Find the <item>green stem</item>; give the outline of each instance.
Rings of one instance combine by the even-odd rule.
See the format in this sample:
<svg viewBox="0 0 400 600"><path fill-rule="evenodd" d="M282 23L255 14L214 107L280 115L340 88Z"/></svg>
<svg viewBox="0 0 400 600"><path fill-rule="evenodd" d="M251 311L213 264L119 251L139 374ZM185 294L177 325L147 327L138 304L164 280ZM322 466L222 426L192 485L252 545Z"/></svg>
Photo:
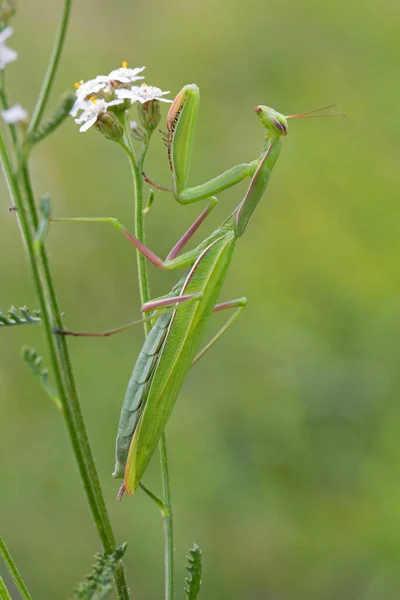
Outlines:
<svg viewBox="0 0 400 600"><path fill-rule="evenodd" d="M164 559L165 581L165 600L172 600L174 591L173 535L173 524L171 498L167 458L165 433L163 433L159 446L160 455L164 504L164 510L161 511L164 523ZM126 151L130 162L134 183L135 211L135 235L141 242L145 244L144 227L143 196L143 180L142 173L144 161L150 140L150 135L146 136L138 161L136 162L128 120L125 124ZM150 294L146 258L141 253L137 252L138 275L140 295L142 305L150 300ZM145 337L149 333L152 325L150 321L144 322Z"/></svg>
<svg viewBox="0 0 400 600"><path fill-rule="evenodd" d="M38 217L27 162L27 156L22 156L22 175L26 199L26 205L14 178L4 140L0 132L0 155L11 197L17 209L17 216L23 235L41 310L46 340L49 348L52 366L63 408L63 412L75 456L80 472L92 514L106 554L112 554L116 548L115 540L107 512L95 463L81 409L66 340L61 336L56 336L52 333L53 327L62 328L62 320L45 248L42 246L37 254L34 249L34 235L38 222ZM65 40L72 6L72 0L65 0L61 21L50 60L28 130L28 136L37 130L45 110L60 61ZM123 566L121 562L116 569L114 579L118 600L129 600L129 593Z"/></svg>
<svg viewBox="0 0 400 600"><path fill-rule="evenodd" d="M49 349L51 364L62 404L64 416L75 456L95 523L106 553L111 555L115 550L116 544L106 508L92 452L78 398L66 341L60 336L55 336L52 332L54 327L63 326L47 258L43 247L38 255L34 249L34 225L38 220L28 169L25 162L22 169L27 201L25 202L13 176L11 165L2 135L0 131L0 156L11 198L16 207L16 214L22 231L41 312L45 337ZM129 600L129 594L122 564L116 570L115 578L118 600Z"/></svg>
<svg viewBox="0 0 400 600"><path fill-rule="evenodd" d="M9 110L9 105L7 97L5 90L5 78L4 69L0 71L0 99L1 105L3 110ZM14 151L16 151L18 142L17 139L17 134L15 125L9 122L8 126L13 146Z"/></svg>
<svg viewBox="0 0 400 600"><path fill-rule="evenodd" d="M0 537L0 554L10 574L13 579L16 586L23 600L33 600L14 561L1 535ZM0 586L0 591L2 594L1 598L7 598ZM8 594L7 589L3 586Z"/></svg>
<svg viewBox="0 0 400 600"><path fill-rule="evenodd" d="M143 243L145 243L144 227L143 208L142 160L136 161L135 155L129 128L129 121L125 122L125 132L127 155L130 163L133 179L134 186L135 212L134 235ZM150 300L150 294L147 267L147 259L142 253L138 252L137 253L138 279L141 303L142 305ZM144 322L144 328L145 336L147 336L151 328L151 322ZM148 145L148 138L145 143Z"/></svg>
<svg viewBox="0 0 400 600"><path fill-rule="evenodd" d="M9 593L2 577L0 575L0 600L12 600L11 596Z"/></svg>
<svg viewBox="0 0 400 600"><path fill-rule="evenodd" d="M65 40L72 6L72 0L65 0L61 21L55 42L50 60L38 98L28 130L28 135L32 134L38 127L49 98L51 89L59 64Z"/></svg>
<svg viewBox="0 0 400 600"><path fill-rule="evenodd" d="M165 548L164 552L165 556L165 600L172 600L174 593L174 559L173 554L174 550L173 539L173 528L172 507L170 489L169 473L168 468L166 438L164 431L160 441L160 456L164 502L164 504L166 509L164 515L164 544Z"/></svg>

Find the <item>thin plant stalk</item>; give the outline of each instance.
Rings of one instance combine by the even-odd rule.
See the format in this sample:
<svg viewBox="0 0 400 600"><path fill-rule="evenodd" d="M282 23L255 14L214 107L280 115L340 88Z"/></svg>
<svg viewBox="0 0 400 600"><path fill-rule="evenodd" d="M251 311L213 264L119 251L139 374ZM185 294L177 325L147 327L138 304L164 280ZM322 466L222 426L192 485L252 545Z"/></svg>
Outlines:
<svg viewBox="0 0 400 600"><path fill-rule="evenodd" d="M14 561L1 535L0 537L0 555L4 562L8 571L10 574L21 596L22 600L33 600ZM0 591L3 592L0 587ZM4 598L1 595L0 598ZM6 598L9 596L3 596Z"/></svg>
<svg viewBox="0 0 400 600"><path fill-rule="evenodd" d="M53 371L63 408L63 413L90 507L104 549L107 554L112 554L117 547L107 512L92 452L79 401L66 340L61 335L58 339L52 332L54 327L62 328L61 315L46 253L43 244L37 253L34 248L34 235L38 221L38 216L28 166L28 156L23 154L21 168L24 194L22 194L13 173L3 136L0 131L0 157L12 201L16 207L16 213L27 251L35 288L39 301L46 340L48 344ZM29 128L30 133L36 130L44 113L59 64L66 36L72 4L72 0L65 0L61 21L50 61ZM115 583L118 600L129 600L129 594L123 564L118 564L115 573ZM2 104L7 104L3 85Z"/></svg>
<svg viewBox="0 0 400 600"><path fill-rule="evenodd" d="M8 590L2 577L0 575L0 600L12 600L11 596Z"/></svg>
<svg viewBox="0 0 400 600"><path fill-rule="evenodd" d="M167 445L164 431L159 445L164 508L161 512L164 524L164 561L165 583L165 600L172 600L174 593L174 566L173 553L174 549L173 536L173 522L170 486L167 457ZM138 161L136 160L129 127L129 123L126 119L125 126L125 135L127 146L125 150L131 166L134 185L135 217L134 233L141 243L145 243L144 226L143 195L143 178L142 173L144 161L150 140L150 133L146 135ZM146 259L142 253L137 252L138 277L141 303L143 305L150 300L150 293ZM152 325L151 321L144 321L145 337L149 334Z"/></svg>
<svg viewBox="0 0 400 600"><path fill-rule="evenodd" d="M65 41L72 7L72 0L65 0L63 10L62 16L50 60L38 98L28 130L28 135L35 132L40 123L42 117L45 110L60 61Z"/></svg>
<svg viewBox="0 0 400 600"><path fill-rule="evenodd" d="M165 564L165 600L172 600L174 593L174 559L173 522L169 474L167 456L167 448L165 431L164 431L159 444L162 479L163 493L165 509L164 514L164 542Z"/></svg>
<svg viewBox="0 0 400 600"><path fill-rule="evenodd" d="M115 540L107 512L89 440L79 402L78 396L74 392L76 388L66 342L63 352L52 331L56 323L62 323L58 307L49 301L48 284L54 290L49 268L44 269L39 255L34 251L34 231L31 224L37 219L33 197L30 202L25 202L13 175L3 136L0 131L0 157L11 198L16 208L16 213L23 236L32 273L35 288L39 302L45 336L49 350L52 367L63 409L63 413L90 507L104 549L107 554L112 554L116 548ZM129 600L129 594L123 565L119 564L115 574L115 582L118 600ZM68 364L66 364L64 351L67 354ZM41 253L47 259L43 249ZM29 187L28 194L33 191Z"/></svg>
<svg viewBox="0 0 400 600"><path fill-rule="evenodd" d="M9 110L9 105L5 90L5 73L4 68L0 73L0 99L1 105L3 110ZM17 136L15 124L9 123L8 126L13 147L14 151L18 150L17 149Z"/></svg>

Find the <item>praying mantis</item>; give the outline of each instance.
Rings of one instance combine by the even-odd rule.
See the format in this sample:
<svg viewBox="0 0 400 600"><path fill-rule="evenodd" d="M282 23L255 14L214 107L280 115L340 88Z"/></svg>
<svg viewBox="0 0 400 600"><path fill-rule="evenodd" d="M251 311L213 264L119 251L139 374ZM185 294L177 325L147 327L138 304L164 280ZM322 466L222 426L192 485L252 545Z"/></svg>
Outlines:
<svg viewBox="0 0 400 600"><path fill-rule="evenodd" d="M245 233L250 218L263 195L281 150L281 137L287 135L289 118L307 118L313 112L287 116L261 104L254 109L264 128L264 146L260 157L250 163L243 163L204 184L190 188L186 187L188 177L194 129L199 103L199 92L196 85L184 86L171 106L167 120L167 136L168 154L172 175L172 193L177 200L185 204L208 198L208 205L170 252L165 260L161 259L123 226L117 219L110 217L82 217L51 219L55 221L108 222L121 231L133 246L158 268L167 271L184 267L188 270L169 293L142 306L142 313L150 312L154 324L144 343L131 375L121 412L116 443L116 463L113 477L125 478L118 495L119 500L124 493L131 494L137 489L169 418L189 369L209 350L234 322L248 302L245 297L217 304L218 297L227 274L237 240ZM213 195L243 180L247 176L251 177L249 186L241 202L216 230L193 250L181 253L185 246L219 201ZM235 312L199 353L199 345L212 313L235 307ZM119 328L98 334L80 334L64 330L57 333L75 335L109 335L142 321L138 321Z"/></svg>

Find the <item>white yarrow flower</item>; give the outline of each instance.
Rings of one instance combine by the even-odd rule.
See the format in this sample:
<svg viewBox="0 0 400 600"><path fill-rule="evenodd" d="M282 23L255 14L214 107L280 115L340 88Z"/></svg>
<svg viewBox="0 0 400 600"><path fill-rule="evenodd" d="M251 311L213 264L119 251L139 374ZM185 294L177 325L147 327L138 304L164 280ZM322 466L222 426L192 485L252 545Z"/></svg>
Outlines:
<svg viewBox="0 0 400 600"><path fill-rule="evenodd" d="M138 101L142 104L149 101L154 100L171 103L172 100L163 98L162 96L171 92L167 91L163 91L159 88L154 86L149 86L145 84L140 85L142 86L132 86L130 90L124 89L120 89L116 90L116 94L118 98L126 98L130 99L132 103Z"/></svg>
<svg viewBox="0 0 400 600"><path fill-rule="evenodd" d="M28 119L28 112L19 104L17 104L7 110L3 110L1 114L5 122L9 124L27 123Z"/></svg>
<svg viewBox="0 0 400 600"><path fill-rule="evenodd" d="M145 68L144 66L139 68L128 68L126 62L122 63L122 67L112 71L109 73L108 77L110 81L116 81L122 83L132 83L145 77L137 75L142 72Z"/></svg>
<svg viewBox="0 0 400 600"><path fill-rule="evenodd" d="M93 79L75 84L76 90L76 94L77 100L83 100L92 95L97 93L102 90L108 91L110 81L108 76L104 76L100 75Z"/></svg>
<svg viewBox="0 0 400 600"><path fill-rule="evenodd" d="M87 101L83 104L85 105L81 104L81 108L85 108L79 118L75 119L75 122L79 124L83 123L78 131L84 132L94 125L101 116L107 114L109 106L117 105L122 103L122 100L114 100L110 102L107 102L101 99L94 99Z"/></svg>
<svg viewBox="0 0 400 600"><path fill-rule="evenodd" d="M89 100L79 99L81 100L76 100L69 114L73 117L76 117L77 113L81 110L85 110L85 109L88 105Z"/></svg>
<svg viewBox="0 0 400 600"><path fill-rule="evenodd" d="M6 66L8 64L16 60L19 54L16 51L9 48L4 44L5 40L9 38L13 33L14 31L12 27L8 26L0 33L0 70L3 70Z"/></svg>
<svg viewBox="0 0 400 600"><path fill-rule="evenodd" d="M71 117L75 117L79 110L84 110L87 106L87 99L101 91L109 93L110 84L108 76L99 76L86 82L82 81L75 84L76 92L76 100L70 112Z"/></svg>

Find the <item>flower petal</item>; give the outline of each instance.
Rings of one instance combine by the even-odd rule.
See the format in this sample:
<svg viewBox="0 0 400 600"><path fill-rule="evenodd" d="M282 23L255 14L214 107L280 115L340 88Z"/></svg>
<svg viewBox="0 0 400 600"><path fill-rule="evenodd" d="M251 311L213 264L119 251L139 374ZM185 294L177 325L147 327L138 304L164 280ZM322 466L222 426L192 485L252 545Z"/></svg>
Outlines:
<svg viewBox="0 0 400 600"><path fill-rule="evenodd" d="M85 132L96 123L97 119L97 115L95 115L80 127L79 131L81 132Z"/></svg>

